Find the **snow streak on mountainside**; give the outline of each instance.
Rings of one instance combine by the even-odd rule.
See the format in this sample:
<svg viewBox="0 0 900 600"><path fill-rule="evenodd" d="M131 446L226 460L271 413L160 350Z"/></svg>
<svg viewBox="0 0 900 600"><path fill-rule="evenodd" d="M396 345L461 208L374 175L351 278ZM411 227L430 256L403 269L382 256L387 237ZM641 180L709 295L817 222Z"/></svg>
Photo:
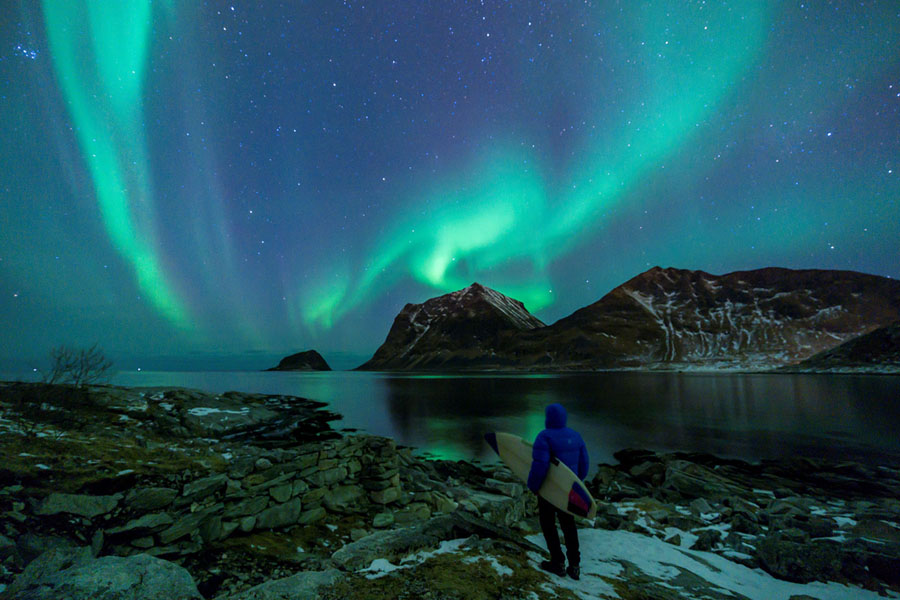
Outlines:
<svg viewBox="0 0 900 600"><path fill-rule="evenodd" d="M900 282L885 278L846 271L798 270L771 268L715 276L701 271L656 268L633 278L597 302L548 327L542 344L550 351L556 365L583 367L769 368L800 360L900 318Z"/></svg>

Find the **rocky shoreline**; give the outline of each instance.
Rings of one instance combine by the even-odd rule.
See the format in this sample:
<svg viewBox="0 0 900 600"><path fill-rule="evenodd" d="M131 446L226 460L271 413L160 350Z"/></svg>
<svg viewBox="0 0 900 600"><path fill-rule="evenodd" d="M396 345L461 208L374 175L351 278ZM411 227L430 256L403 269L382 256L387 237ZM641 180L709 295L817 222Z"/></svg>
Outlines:
<svg viewBox="0 0 900 600"><path fill-rule="evenodd" d="M277 598L752 598L688 570L673 580L628 553L597 556L584 547L584 583L556 579L535 567L543 552L533 497L502 465L425 459L391 440L358 432L336 432L324 404L282 396L229 393L219 395L181 389L95 387L83 390L41 384L0 383L0 438L6 460L0 469L0 598L215 598L219 600L264 600ZM865 594L900 594L900 473L895 469L799 459L757 465L698 454L663 454L631 449L616 454L619 465L599 465L588 485L603 506L594 522L579 524L586 544L597 535L657 544L706 562L721 559L797 589L827 584L866 598Z"/></svg>

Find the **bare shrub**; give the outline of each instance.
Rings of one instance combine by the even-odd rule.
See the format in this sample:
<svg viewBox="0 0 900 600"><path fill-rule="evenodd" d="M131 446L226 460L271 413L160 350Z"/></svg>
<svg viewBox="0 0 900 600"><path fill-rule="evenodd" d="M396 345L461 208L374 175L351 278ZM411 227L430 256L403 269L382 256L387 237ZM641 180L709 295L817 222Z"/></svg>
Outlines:
<svg viewBox="0 0 900 600"><path fill-rule="evenodd" d="M71 384L78 388L91 384L107 380L110 375L112 363L95 344L89 348L80 349L63 346L53 348L50 353L51 365L49 371L43 374L43 382L50 384Z"/></svg>

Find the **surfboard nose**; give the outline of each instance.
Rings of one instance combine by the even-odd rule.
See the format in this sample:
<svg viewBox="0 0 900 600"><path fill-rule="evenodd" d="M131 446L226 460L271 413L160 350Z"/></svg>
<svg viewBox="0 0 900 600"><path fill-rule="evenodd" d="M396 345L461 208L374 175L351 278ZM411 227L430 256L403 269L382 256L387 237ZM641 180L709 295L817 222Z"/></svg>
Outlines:
<svg viewBox="0 0 900 600"><path fill-rule="evenodd" d="M489 444L496 454L497 453L499 456L499 453L496 436L496 432L491 432L484 434L485 441Z"/></svg>

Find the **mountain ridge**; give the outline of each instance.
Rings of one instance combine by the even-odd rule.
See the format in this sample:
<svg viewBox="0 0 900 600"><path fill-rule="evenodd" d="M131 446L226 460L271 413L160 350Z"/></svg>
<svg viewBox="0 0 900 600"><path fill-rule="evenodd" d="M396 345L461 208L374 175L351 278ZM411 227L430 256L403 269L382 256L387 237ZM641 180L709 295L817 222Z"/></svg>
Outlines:
<svg viewBox="0 0 900 600"><path fill-rule="evenodd" d="M653 267L621 284L596 301L549 325L544 325L519 302L478 283L419 304L407 304L395 320L387 340L359 370L434 370L448 368L464 370L587 370L631 368L764 370L796 363L900 318L900 282L888 278L850 271L814 269L800 270L772 267L715 275L699 270ZM431 338L426 345L418 344L427 334ZM473 320L466 327L460 321L466 317Z"/></svg>

